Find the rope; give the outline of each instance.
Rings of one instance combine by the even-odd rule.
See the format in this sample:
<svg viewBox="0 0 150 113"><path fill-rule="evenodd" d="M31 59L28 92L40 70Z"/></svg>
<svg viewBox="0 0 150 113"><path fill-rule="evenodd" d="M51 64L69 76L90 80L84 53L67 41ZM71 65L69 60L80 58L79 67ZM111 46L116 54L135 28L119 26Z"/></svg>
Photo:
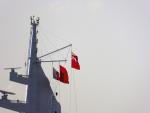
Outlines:
<svg viewBox="0 0 150 113"><path fill-rule="evenodd" d="M54 91L56 96L54 97L57 97L56 92L57 92L58 84L59 81L53 79L55 84L54 85ZM53 66L52 67L52 72L53 72ZM51 64L53 65L53 63ZM53 74L53 73L52 73L52 74Z"/></svg>
<svg viewBox="0 0 150 113"><path fill-rule="evenodd" d="M71 108L72 102L70 101L72 101L71 97L72 97L71 91L72 87L72 83L70 82L69 95L69 113L71 113ZM71 77L69 78L72 78L72 68L71 71ZM72 79L69 80L72 81Z"/></svg>
<svg viewBox="0 0 150 113"><path fill-rule="evenodd" d="M30 76L29 75L29 72L30 60L29 58L31 54L31 45L32 41L31 43L32 33L32 28L30 28L30 33L29 42L28 55L27 62L26 71L26 75ZM26 86L25 99L26 102L27 100L27 94L28 86Z"/></svg>
<svg viewBox="0 0 150 113"><path fill-rule="evenodd" d="M49 37L43 29L41 27L41 35L43 32L44 37L47 38L48 42L50 42L54 48L56 48L55 44L51 43L54 41L51 41Z"/></svg>
<svg viewBox="0 0 150 113"><path fill-rule="evenodd" d="M40 50L43 52L40 54L44 54L45 52L46 51L42 49L44 48L49 49L51 47L49 46L50 44L48 46L47 41L49 43L51 43L46 40L44 39L46 38L41 38L40 40L39 38L41 46L45 46L40 48ZM45 37L43 36L40 34L39 33L40 37Z"/></svg>
<svg viewBox="0 0 150 113"><path fill-rule="evenodd" d="M73 91L75 102L75 113L78 113L78 108L77 97L76 84L75 77L74 70L70 65L72 74L73 82L73 89L74 93ZM72 58L72 53L71 54L71 60ZM72 52L72 48L71 47L71 52Z"/></svg>
<svg viewBox="0 0 150 113"><path fill-rule="evenodd" d="M76 85L74 74L74 70L73 72L73 79L74 87L73 86L74 90L75 98L74 96L75 99L75 113L78 113L78 109L77 98ZM72 68L72 70L73 70L73 69Z"/></svg>
<svg viewBox="0 0 150 113"><path fill-rule="evenodd" d="M62 38L59 36L50 31L46 29L44 31L51 34L51 36L53 36L56 40L56 38L59 39L63 40L64 42L71 43L71 42L63 38ZM41 28L43 28L42 25Z"/></svg>
<svg viewBox="0 0 150 113"><path fill-rule="evenodd" d="M71 91L72 87L72 83L70 82L69 95L69 113L71 113L72 100L72 97L71 99L72 95ZM69 65L71 74L70 77L70 81L72 81L72 72L73 74L71 66L71 61L70 63L70 67ZM71 46L69 51L68 52L67 58L68 58L69 52L70 51L72 51L72 46ZM71 60L72 55L70 53L70 62Z"/></svg>
<svg viewBox="0 0 150 113"><path fill-rule="evenodd" d="M71 50L72 46L71 46L68 51L65 59L68 59L70 50Z"/></svg>
<svg viewBox="0 0 150 113"><path fill-rule="evenodd" d="M60 82L58 82L59 86L59 100L61 104L60 92ZM60 61L59 64L60 66Z"/></svg>

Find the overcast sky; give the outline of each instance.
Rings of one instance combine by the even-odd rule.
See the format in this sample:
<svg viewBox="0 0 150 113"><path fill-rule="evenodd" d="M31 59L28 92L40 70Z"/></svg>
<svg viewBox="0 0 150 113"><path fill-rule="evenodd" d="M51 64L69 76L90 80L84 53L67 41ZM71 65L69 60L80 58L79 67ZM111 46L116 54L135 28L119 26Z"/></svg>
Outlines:
<svg viewBox="0 0 150 113"><path fill-rule="evenodd" d="M63 46L72 43L73 45L73 50L78 56L81 67L81 71L74 71L74 76L75 82L72 86L76 86L76 91L73 87L71 92L72 100L71 113L76 113L75 103L77 103L77 109L78 113L150 113L150 0L0 0L0 53L1 51L0 60L0 89L4 89L9 91L16 92L16 96L10 96L11 99L19 99L23 100L25 97L25 86L15 83L9 82L9 71L3 69L6 67L13 67L20 66L23 68L17 71L24 74L25 72L24 64L27 57L28 43L30 34L30 21L29 17L33 15L40 17L39 33L38 37L42 44L41 45L39 50L40 54ZM62 105L62 113L69 113L69 104L65 105ZM0 109L0 113L15 113L15 112L1 108ZM61 91L62 95L66 95L67 92ZM62 90L67 86L61 86Z"/></svg>

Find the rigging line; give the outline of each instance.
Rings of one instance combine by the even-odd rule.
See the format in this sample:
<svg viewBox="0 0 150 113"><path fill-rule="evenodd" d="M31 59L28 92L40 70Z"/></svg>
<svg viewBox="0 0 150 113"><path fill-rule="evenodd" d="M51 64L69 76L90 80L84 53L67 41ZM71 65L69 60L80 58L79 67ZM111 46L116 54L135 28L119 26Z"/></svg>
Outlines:
<svg viewBox="0 0 150 113"><path fill-rule="evenodd" d="M39 41L39 37L40 37L39 33L35 34L37 35L37 52L38 50L37 55L42 53L42 48L39 47L40 44L41 46L42 42L43 41ZM38 32L38 29L37 30ZM44 44L43 43L43 45L44 45Z"/></svg>
<svg viewBox="0 0 150 113"><path fill-rule="evenodd" d="M62 107L64 112L67 113L66 109L65 108L67 107L63 106ZM62 91L60 86L61 93L63 90L63 93L67 93L64 89L63 87ZM66 62L62 62L64 63L62 65L66 67L67 66ZM66 99L68 98L64 99L66 102L67 100ZM61 61L60 63L62 63ZM63 101L63 99L61 100ZM61 83L61 82L60 81L60 83ZM69 81L69 83L70 83L70 82Z"/></svg>
<svg viewBox="0 0 150 113"><path fill-rule="evenodd" d="M24 72L27 76L27 69L28 59L28 55L29 49L28 51L29 48L25 50L24 53L25 58L24 61ZM29 37L29 38L26 44L27 48L29 46L30 36Z"/></svg>
<svg viewBox="0 0 150 113"><path fill-rule="evenodd" d="M75 104L75 111L76 109L75 113L78 113L78 107L77 98L76 85L75 76L73 68L72 69L73 82L73 88L74 92ZM72 54L71 52L71 56L72 58ZM72 50L71 49L71 51L72 51Z"/></svg>
<svg viewBox="0 0 150 113"><path fill-rule="evenodd" d="M69 93L69 113L71 112L71 108L72 102L71 104L72 99L71 98L72 96L71 91L72 87L72 83L70 82ZM72 68L71 70L71 75L70 80L71 82L72 80Z"/></svg>
<svg viewBox="0 0 150 113"><path fill-rule="evenodd" d="M38 44L45 47L41 47L39 48L43 51L42 52L45 50L43 48L49 49L50 47L49 45L48 47L47 41L43 38L44 39L39 39L41 43ZM40 37L42 37L44 36L40 36L42 35L40 34L39 33ZM43 54L44 53L42 53L42 54Z"/></svg>
<svg viewBox="0 0 150 113"><path fill-rule="evenodd" d="M32 41L31 43L32 33L32 28L30 28L30 32L29 43L28 53L27 62L27 66L26 75L30 74L29 73L28 70L29 72L29 63L31 52L31 45Z"/></svg>
<svg viewBox="0 0 150 113"><path fill-rule="evenodd" d="M39 33L42 37L45 37L48 41L46 42L50 42L54 47L56 47L55 44L51 43L54 41L51 41L49 37L40 26L40 33ZM43 38L43 39L44 39L45 38Z"/></svg>
<svg viewBox="0 0 150 113"><path fill-rule="evenodd" d="M53 79L52 81L54 85L53 88L54 86L54 97L56 97L56 82L55 82L53 77L52 77ZM51 68L52 66L51 71L52 76L53 76L55 75L53 75L53 71L54 65L53 67L53 63L52 61L52 65Z"/></svg>
<svg viewBox="0 0 150 113"><path fill-rule="evenodd" d="M71 49L71 47L70 47L67 53L66 58L67 59L68 59L69 53ZM72 52L72 51L71 50L71 52Z"/></svg>
<svg viewBox="0 0 150 113"><path fill-rule="evenodd" d="M48 36L47 33L45 33L45 30L43 31L43 28L41 27L41 29L43 32L42 33L45 34L46 37L47 39L50 40L51 43L52 43L53 47L56 49L56 48L59 48L55 46L56 44L52 43L53 41L50 40L50 38L47 38L47 37L54 37L51 35L51 36ZM50 31L49 31L50 32ZM52 39L52 38L51 38Z"/></svg>
<svg viewBox="0 0 150 113"><path fill-rule="evenodd" d="M61 100L60 95L60 82L58 83L59 85L59 100L61 104L61 102L60 98ZM60 61L59 63L59 69L60 67Z"/></svg>
<svg viewBox="0 0 150 113"><path fill-rule="evenodd" d="M47 47L45 45L46 45L45 42L43 40L40 40L41 38L40 39L38 38L38 56L39 54L43 54L44 52L43 52L44 51L43 48ZM38 34L40 38L41 37L40 34ZM43 47L40 47L41 44ZM39 40L40 40L40 41Z"/></svg>
<svg viewBox="0 0 150 113"><path fill-rule="evenodd" d="M57 91L58 87L58 83L59 81L58 80L54 80L54 79L53 77L54 89L54 95L57 99L58 92ZM53 70L54 66L52 61L52 72L51 70L52 74L53 76ZM56 95L56 93L57 93L57 94Z"/></svg>
<svg viewBox="0 0 150 113"><path fill-rule="evenodd" d="M48 53L37 58L41 58L47 56L56 52L64 49L68 47L72 46L72 44L70 44L66 46L56 50Z"/></svg>
<svg viewBox="0 0 150 113"><path fill-rule="evenodd" d="M31 52L32 36L33 32L32 33L32 28L31 26L30 31L29 44L28 53L27 64L26 71L26 75L28 75L29 76L30 60ZM25 100L27 103L27 95L28 85L26 87L25 96Z"/></svg>
<svg viewBox="0 0 150 113"><path fill-rule="evenodd" d="M44 30L47 31L54 37L58 39L64 40L66 42L70 43L70 41L63 39L65 38L59 38L61 37L52 32L46 29Z"/></svg>
<svg viewBox="0 0 150 113"><path fill-rule="evenodd" d="M75 113L78 113L78 109L77 98L76 85L74 73L74 70L73 72L73 83L74 85L73 84L74 88L73 86L74 90L75 98L74 96L75 99L75 111L76 109Z"/></svg>
<svg viewBox="0 0 150 113"><path fill-rule="evenodd" d="M57 91L58 87L60 81L57 80L56 83L56 89ZM59 65L57 65L58 67L59 69ZM58 96L58 91L57 94Z"/></svg>
<svg viewBox="0 0 150 113"><path fill-rule="evenodd" d="M41 29L42 32L40 32L42 36L42 33L46 39L47 37L48 43L49 41L51 43L54 48L56 48L55 44L51 42L54 42L49 39L51 38L48 38L49 36Z"/></svg>
<svg viewBox="0 0 150 113"><path fill-rule="evenodd" d="M72 86L72 82L70 82L69 97L69 113L71 112L71 104L72 104L71 102L72 98L71 100L72 95L71 92ZM72 74L71 61L70 64L70 68L71 76L70 79L71 77L70 81L72 81ZM71 60L72 54L70 54L70 62ZM72 52L72 47L70 49ZM68 54L69 54L69 53L68 52Z"/></svg>
<svg viewBox="0 0 150 113"><path fill-rule="evenodd" d="M44 46L39 48L39 52L41 52L41 53L37 55L41 55L45 53L45 52L44 48L48 48L47 47L49 48L46 43L45 44L45 40L43 41L44 40L39 41L42 42L38 45ZM49 56L50 60L52 60L51 55L50 58Z"/></svg>

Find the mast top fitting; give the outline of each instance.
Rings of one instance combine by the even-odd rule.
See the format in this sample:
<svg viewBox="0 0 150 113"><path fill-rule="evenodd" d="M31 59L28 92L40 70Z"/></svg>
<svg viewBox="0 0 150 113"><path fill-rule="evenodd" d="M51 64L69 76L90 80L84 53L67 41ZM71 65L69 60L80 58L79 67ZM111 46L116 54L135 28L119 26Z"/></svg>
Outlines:
<svg viewBox="0 0 150 113"><path fill-rule="evenodd" d="M38 17L35 18L35 16L32 16L30 17L31 21L31 25L38 25L39 23L40 18Z"/></svg>

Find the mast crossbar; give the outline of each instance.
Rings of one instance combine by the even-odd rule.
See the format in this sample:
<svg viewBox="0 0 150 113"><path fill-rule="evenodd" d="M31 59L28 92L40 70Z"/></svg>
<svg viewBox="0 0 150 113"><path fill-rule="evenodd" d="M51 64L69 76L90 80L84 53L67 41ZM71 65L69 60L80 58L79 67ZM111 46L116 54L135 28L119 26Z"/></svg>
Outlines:
<svg viewBox="0 0 150 113"><path fill-rule="evenodd" d="M71 46L73 45L71 44L70 44L66 46L56 50L48 53L37 58L41 58L49 55L59 51Z"/></svg>

